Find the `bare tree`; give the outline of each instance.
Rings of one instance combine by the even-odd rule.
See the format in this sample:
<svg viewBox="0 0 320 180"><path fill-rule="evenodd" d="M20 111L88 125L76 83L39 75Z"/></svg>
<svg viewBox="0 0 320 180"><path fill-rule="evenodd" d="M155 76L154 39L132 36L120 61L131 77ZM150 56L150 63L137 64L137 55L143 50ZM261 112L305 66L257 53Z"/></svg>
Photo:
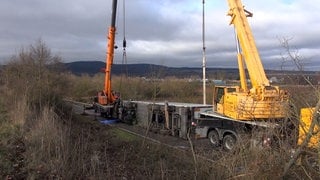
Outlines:
<svg viewBox="0 0 320 180"><path fill-rule="evenodd" d="M22 48L18 54L13 56L12 57L4 70L5 82L8 87L13 91L15 97L19 98L20 94L24 94L28 96L27 100L30 105L41 108L43 105L43 103L53 103L50 101L58 97L57 96L56 93L62 93L62 88L59 87L66 85L62 78L59 77L59 73L53 72L52 68L61 62L61 58L58 56L52 55L50 50L44 42L40 38L35 44L30 46L26 48Z"/></svg>
<svg viewBox="0 0 320 180"><path fill-rule="evenodd" d="M302 57L297 49L292 50L292 49L289 44L290 39L286 38L284 38L280 40L280 41L285 50L285 52L282 56L282 62L281 69L286 63L291 62L295 66L300 74L307 83L310 87L311 86L313 91L315 95L318 100L316 104L312 115L310 127L306 133L306 136L302 143L300 144L285 167L284 166L283 176L286 176L291 168L302 154L304 150L305 149L306 149L310 140L314 134L314 130L317 125L319 128L319 124L318 117L319 119L320 99L320 95L316 86L315 86L310 82L309 78L306 77L303 72L304 72L305 62L304 64L305 59ZM305 102L308 107L311 105L307 102ZM320 149L318 149L318 154L320 151ZM317 163L320 163L320 159L319 162ZM312 93L307 93L310 94ZM301 125L300 123L299 126Z"/></svg>

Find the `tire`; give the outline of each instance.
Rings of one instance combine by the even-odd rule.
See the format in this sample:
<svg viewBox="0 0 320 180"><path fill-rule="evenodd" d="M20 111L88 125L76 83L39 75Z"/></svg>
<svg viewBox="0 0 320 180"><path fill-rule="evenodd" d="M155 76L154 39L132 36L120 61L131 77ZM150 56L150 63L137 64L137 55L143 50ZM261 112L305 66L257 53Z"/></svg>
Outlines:
<svg viewBox="0 0 320 180"><path fill-rule="evenodd" d="M208 137L211 144L215 147L219 147L221 144L219 135L217 131L216 130L212 130L208 133Z"/></svg>
<svg viewBox="0 0 320 180"><path fill-rule="evenodd" d="M228 134L224 136L223 141L223 148L228 151L231 151L235 149L237 143L237 139L234 135L230 134Z"/></svg>

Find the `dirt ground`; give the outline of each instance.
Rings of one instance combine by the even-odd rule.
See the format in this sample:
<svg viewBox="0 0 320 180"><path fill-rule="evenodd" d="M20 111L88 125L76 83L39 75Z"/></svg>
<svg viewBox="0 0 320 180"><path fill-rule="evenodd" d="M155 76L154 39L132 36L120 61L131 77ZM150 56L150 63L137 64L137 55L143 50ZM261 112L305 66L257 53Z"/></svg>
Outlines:
<svg viewBox="0 0 320 180"><path fill-rule="evenodd" d="M94 120L90 117L77 116L69 123L70 129L70 143L66 149L65 153L66 158L62 161L57 163L60 167L54 166L50 166L51 161L49 158L32 166L27 163L31 160L24 154L28 144L25 144L23 139L19 140L17 139L10 143L12 144L11 149L7 149L6 156L11 163L12 169L0 170L1 179L27 179L31 178L36 179L166 179L170 177L170 179L193 179L196 177L208 177L208 172L198 169L194 161L190 152L182 149L187 148L187 141L182 141L180 150L166 146L161 143L140 137L114 127L106 125L102 125L99 121ZM165 135L162 140L174 142L179 143L177 139Z"/></svg>
<svg viewBox="0 0 320 180"><path fill-rule="evenodd" d="M30 166L30 157L27 156L26 150L30 144L26 144L24 138L15 138L7 142L9 149L2 149L0 143L0 155L5 153L5 158L10 162L7 169L0 169L0 177L3 179L254 179L258 177L271 178L281 178L281 164L277 164L269 154L262 154L267 157L256 157L252 162L244 157L221 151L212 147L207 139L195 139L191 138L191 141L185 140L167 135L148 131L140 127L127 125L120 123L109 125L105 125L100 123L101 118L90 115L85 116L81 115L75 115L70 121L64 122L68 128L68 143L64 150L64 158L59 159L59 162L53 162L49 158ZM300 167L297 167L297 171L289 179L308 178ZM266 160L270 159L270 163L262 160ZM6 167L2 165L0 167Z"/></svg>

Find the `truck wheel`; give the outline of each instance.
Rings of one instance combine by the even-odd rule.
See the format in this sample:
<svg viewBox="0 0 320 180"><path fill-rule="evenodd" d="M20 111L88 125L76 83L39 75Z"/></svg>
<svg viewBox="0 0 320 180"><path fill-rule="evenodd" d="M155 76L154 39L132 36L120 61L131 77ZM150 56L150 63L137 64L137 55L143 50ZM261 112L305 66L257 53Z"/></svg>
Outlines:
<svg viewBox="0 0 320 180"><path fill-rule="evenodd" d="M236 145L237 140L235 136L231 134L228 134L224 136L223 141L223 148L228 151L230 151L234 149Z"/></svg>
<svg viewBox="0 0 320 180"><path fill-rule="evenodd" d="M215 147L219 147L221 144L220 145L220 140L218 132L216 130L212 130L208 133L208 137L209 139L211 144Z"/></svg>

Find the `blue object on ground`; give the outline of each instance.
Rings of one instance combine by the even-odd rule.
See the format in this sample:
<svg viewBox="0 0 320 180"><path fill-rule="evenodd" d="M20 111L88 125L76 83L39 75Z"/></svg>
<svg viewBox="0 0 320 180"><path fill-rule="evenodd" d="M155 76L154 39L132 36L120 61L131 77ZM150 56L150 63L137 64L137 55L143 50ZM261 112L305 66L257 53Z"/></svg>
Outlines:
<svg viewBox="0 0 320 180"><path fill-rule="evenodd" d="M117 119L103 119L105 120L100 120L100 123L105 124L114 124L119 122L119 120Z"/></svg>

